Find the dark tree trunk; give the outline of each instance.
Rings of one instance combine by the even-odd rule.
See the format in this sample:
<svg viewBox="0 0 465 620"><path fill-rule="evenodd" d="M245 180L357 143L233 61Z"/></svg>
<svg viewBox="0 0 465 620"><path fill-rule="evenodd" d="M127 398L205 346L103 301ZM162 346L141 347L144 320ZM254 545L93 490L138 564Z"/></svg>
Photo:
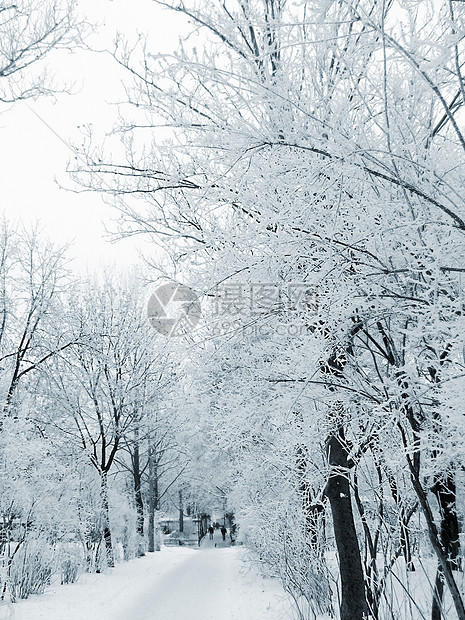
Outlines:
<svg viewBox="0 0 465 620"><path fill-rule="evenodd" d="M341 586L340 620L364 620L368 615L364 573L353 513L349 477L350 468L354 463L349 464L347 444L344 431L345 409L344 403L336 401L332 403L330 413L333 429L326 442L327 459L331 469L325 492L330 503L333 521L333 526L339 563ZM327 361L321 368L323 377L328 380L328 388L334 395L338 388L333 385L336 378L336 383L345 381L344 370L348 360L348 356L352 354L352 341L360 326L359 321L355 321L345 348L334 348Z"/></svg>
<svg viewBox="0 0 465 620"><path fill-rule="evenodd" d="M339 561L342 594L341 595L340 620L362 620L367 617L367 609L364 576L359 545L353 515L349 477L349 467L347 450L345 446L344 430L342 426L327 439L327 448L328 460L332 468L331 475L326 487L326 494L330 502L333 521L334 532Z"/></svg>
<svg viewBox="0 0 465 620"><path fill-rule="evenodd" d="M432 607L431 620L441 620L442 616L442 611L444 592L444 578L442 570L440 565L438 565L437 569L433 596Z"/></svg>
<svg viewBox="0 0 465 620"><path fill-rule="evenodd" d="M445 557L446 569L451 572L460 568L460 556L459 525L456 507L456 485L454 472L450 470L441 475L436 475L432 489L437 499L441 520L439 537ZM443 606L445 574L443 566L439 560L437 568L432 606L432 620L440 620ZM440 380L440 369L448 358L450 347L446 347L439 357L439 369L431 365L429 372L433 383L438 384ZM443 428L439 414L435 413L434 417L435 429L438 436L442 436ZM438 453L434 450L432 456L437 459Z"/></svg>
<svg viewBox="0 0 465 620"><path fill-rule="evenodd" d="M149 496L148 509L149 513L148 530L148 552L160 551L160 547L157 536L158 525L155 521L156 512L158 509L159 500L158 493L158 480L157 465L155 459L154 448L149 445Z"/></svg>
<svg viewBox="0 0 465 620"><path fill-rule="evenodd" d="M445 477L437 478L432 489L437 498L438 503L441 516L440 538L447 560L450 570L456 570L460 568L460 559L459 526L457 514L455 509L456 505L456 487L454 475L449 472ZM444 574L441 565L438 564L436 575L431 618L433 620L441 620L444 595Z"/></svg>
<svg viewBox="0 0 465 620"><path fill-rule="evenodd" d="M110 526L109 513L108 490L107 472L101 472L101 496L102 506L103 528L103 534L106 556L108 566L112 568L115 564Z"/></svg>
<svg viewBox="0 0 465 620"><path fill-rule="evenodd" d="M183 508L183 499L182 490L179 490L179 532L183 533L184 529L184 523L183 519L184 515Z"/></svg>
<svg viewBox="0 0 465 620"><path fill-rule="evenodd" d="M460 568L459 524L456 509L456 487L454 474L449 472L443 477L437 479L432 489L436 496L438 501L441 518L440 535L441 541L449 562L451 569L456 570Z"/></svg>
<svg viewBox="0 0 465 620"><path fill-rule="evenodd" d="M148 532L148 552L155 552L155 531L154 512L153 501L149 499L149 509Z"/></svg>
<svg viewBox="0 0 465 620"><path fill-rule="evenodd" d="M139 446L137 443L134 448L133 459L133 470L134 486L135 500L137 515L137 532L139 536L144 537L144 506L142 494L142 483L140 469L140 459Z"/></svg>
<svg viewBox="0 0 465 620"><path fill-rule="evenodd" d="M145 554L144 543L144 505L142 493L142 480L140 468L140 452L137 440L134 445L134 450L132 457L134 488L134 494L137 518L136 525L136 529L138 536L138 541L137 556L142 558Z"/></svg>

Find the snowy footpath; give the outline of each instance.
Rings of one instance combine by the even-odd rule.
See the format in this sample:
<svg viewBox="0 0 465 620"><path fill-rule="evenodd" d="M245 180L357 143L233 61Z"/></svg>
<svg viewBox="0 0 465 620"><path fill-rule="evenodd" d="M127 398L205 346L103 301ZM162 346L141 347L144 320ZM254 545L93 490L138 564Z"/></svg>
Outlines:
<svg viewBox="0 0 465 620"><path fill-rule="evenodd" d="M83 575L76 584L52 587L43 596L33 596L28 600L0 607L0 618L15 620L284 620L293 618L290 601L278 583L271 579L263 579L249 564L242 562L243 548L225 546L216 532L214 541L205 541L200 550L185 548L164 548L158 553L117 565L115 569L105 574L93 575Z"/></svg>

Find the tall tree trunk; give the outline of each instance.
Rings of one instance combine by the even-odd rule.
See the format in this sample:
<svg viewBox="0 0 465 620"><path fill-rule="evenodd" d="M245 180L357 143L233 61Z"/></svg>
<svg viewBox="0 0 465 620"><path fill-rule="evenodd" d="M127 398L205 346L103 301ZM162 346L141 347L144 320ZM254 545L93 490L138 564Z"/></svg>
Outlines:
<svg viewBox="0 0 465 620"><path fill-rule="evenodd" d="M82 546L83 546L85 558L85 568L86 572L91 572L94 567L92 543L90 539L87 520L86 519L82 499L82 481L80 481L79 494L77 502L77 506L79 523L79 532Z"/></svg>
<svg viewBox="0 0 465 620"><path fill-rule="evenodd" d="M140 468L140 454L139 445L136 439L132 457L134 488L134 493L137 517L136 528L138 539L138 545L137 556L142 558L145 554L144 549L144 543L143 539L144 535L144 506L142 494L142 482Z"/></svg>
<svg viewBox="0 0 465 620"><path fill-rule="evenodd" d="M341 426L327 439L327 450L328 460L332 470L326 488L326 495L330 503L332 514L335 539L338 553L341 584L340 620L362 620L367 617L367 608L364 577L360 551L353 514L349 478L349 465L343 427Z"/></svg>
<svg viewBox="0 0 465 620"><path fill-rule="evenodd" d="M460 567L459 523L456 508L456 488L455 477L453 473L449 471L442 477L438 477L432 490L435 494L438 501L441 518L440 538L452 570L458 570Z"/></svg>
<svg viewBox="0 0 465 620"><path fill-rule="evenodd" d="M344 428L346 414L344 402L335 401L330 412L333 429L326 441L327 460L331 468L325 491L331 506L334 533L339 563L341 586L340 620L362 620L368 617L368 609L362 559L353 514L349 476L350 468L347 445ZM360 323L354 320L354 325L349 336L349 340L344 348L334 347L327 361L322 367L322 376L328 380L328 390L334 394L337 390L333 383L345 382L344 371L348 358L352 353L352 339L360 328Z"/></svg>
<svg viewBox="0 0 465 620"><path fill-rule="evenodd" d="M158 476L153 445L149 445L149 495L148 510L149 514L148 527L148 552L160 551L158 516L158 505L159 501L158 494Z"/></svg>
<svg viewBox="0 0 465 620"><path fill-rule="evenodd" d="M182 491L180 488L179 493L179 532L183 533L184 529L184 523L183 516L184 518L183 505L183 498Z"/></svg>
<svg viewBox="0 0 465 620"><path fill-rule="evenodd" d="M144 506L141 488L142 484L140 468L140 452L138 442L134 446L133 459L133 470L134 488L135 500L137 515L137 525L136 525L138 536L144 536Z"/></svg>
<svg viewBox="0 0 465 620"><path fill-rule="evenodd" d="M450 570L456 570L460 568L459 524L456 509L456 487L454 475L449 471L444 477L437 477L434 485L432 489L437 498L441 517L440 538L447 560ZM444 594L444 574L441 565L438 563L436 574L431 617L432 620L441 620Z"/></svg>
<svg viewBox="0 0 465 620"><path fill-rule="evenodd" d="M154 512L153 501L149 499L149 509L148 532L148 552L155 552L155 529Z"/></svg>
<svg viewBox="0 0 465 620"><path fill-rule="evenodd" d="M438 564L435 581L433 596L431 616L431 620L441 620L442 616L442 612L444 591L444 576L440 565Z"/></svg>
<svg viewBox="0 0 465 620"><path fill-rule="evenodd" d="M101 493L102 509L103 533L107 564L111 568L115 566L113 547L110 526L108 493L108 487L107 472L104 471L100 473L101 479Z"/></svg>

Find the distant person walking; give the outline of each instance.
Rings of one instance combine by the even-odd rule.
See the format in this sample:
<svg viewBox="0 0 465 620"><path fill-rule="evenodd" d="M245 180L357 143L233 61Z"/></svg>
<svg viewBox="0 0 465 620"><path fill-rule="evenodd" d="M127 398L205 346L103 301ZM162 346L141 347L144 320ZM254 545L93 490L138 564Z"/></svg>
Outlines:
<svg viewBox="0 0 465 620"><path fill-rule="evenodd" d="M211 524L208 529L209 535L209 539L212 540L213 540L214 530L213 526Z"/></svg>
<svg viewBox="0 0 465 620"><path fill-rule="evenodd" d="M223 541L225 541L225 539L227 531L226 527L223 525L221 528L221 532Z"/></svg>

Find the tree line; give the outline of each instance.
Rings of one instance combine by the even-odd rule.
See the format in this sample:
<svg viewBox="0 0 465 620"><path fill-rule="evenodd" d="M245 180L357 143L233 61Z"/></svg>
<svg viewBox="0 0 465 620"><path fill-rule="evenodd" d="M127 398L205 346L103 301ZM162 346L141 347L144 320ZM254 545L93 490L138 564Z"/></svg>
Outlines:
<svg viewBox="0 0 465 620"><path fill-rule="evenodd" d="M398 617L465 618L461 539L463 507L463 310L464 158L463 107L465 100L463 61L464 6L452 0L341 0L333 1L235 0L206 3L193 1L155 3L178 14L192 31L176 54L155 55L148 39L135 46L116 40L113 59L128 71L127 103L121 107L122 124L114 131L121 138L127 158L120 160L96 144L79 153L86 161L70 171L81 187L106 194L118 214L123 234L145 234L159 244L163 238L170 261L164 271L165 279L186 283L203 301L203 320L187 337L178 386L186 396L180 411L193 430L188 439L207 452L200 458L217 474L240 521L244 537L264 569L279 577L293 597L302 618L335 613L343 620ZM116 443L119 429L105 446L84 436L82 441L103 471ZM98 389L118 405L121 394L106 388L106 371L100 370ZM84 353L71 364L74 372L96 370ZM111 354L112 343L99 338L95 346L104 360ZM72 387L67 406L75 413L79 408ZM96 414L101 395L89 398ZM118 430L126 421L111 419Z"/></svg>

